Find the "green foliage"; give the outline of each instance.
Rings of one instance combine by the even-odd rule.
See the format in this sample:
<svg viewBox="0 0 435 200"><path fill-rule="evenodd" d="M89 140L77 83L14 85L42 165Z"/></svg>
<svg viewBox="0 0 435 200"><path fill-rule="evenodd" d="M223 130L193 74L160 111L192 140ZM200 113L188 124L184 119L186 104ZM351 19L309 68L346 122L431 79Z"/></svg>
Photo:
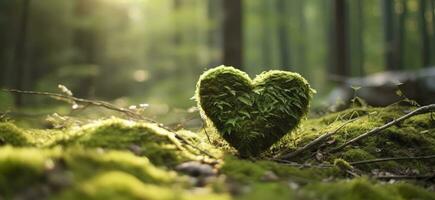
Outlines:
<svg viewBox="0 0 435 200"><path fill-rule="evenodd" d="M302 118L306 115L311 97L313 92L306 80L296 73L275 70L264 72L251 81L247 74L232 67L221 66L206 71L200 78L197 85L196 99L201 110L202 115L208 119L220 133L225 140L232 146L236 148L242 156L255 156L266 150L283 136L295 128L296 128Z"/></svg>

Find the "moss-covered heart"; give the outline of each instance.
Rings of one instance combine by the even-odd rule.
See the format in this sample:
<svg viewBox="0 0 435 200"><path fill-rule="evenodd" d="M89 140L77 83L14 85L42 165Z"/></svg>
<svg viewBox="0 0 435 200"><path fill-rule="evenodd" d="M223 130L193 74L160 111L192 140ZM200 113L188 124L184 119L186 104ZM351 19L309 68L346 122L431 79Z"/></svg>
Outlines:
<svg viewBox="0 0 435 200"><path fill-rule="evenodd" d="M218 130L222 137L243 156L254 156L266 150L277 141L296 127L307 112L309 104L313 91L306 80L298 74L292 72L273 70L261 73L255 79L251 80L247 74L232 67L220 66L209 70L202 74L197 84L196 99L201 110L201 115Z"/></svg>

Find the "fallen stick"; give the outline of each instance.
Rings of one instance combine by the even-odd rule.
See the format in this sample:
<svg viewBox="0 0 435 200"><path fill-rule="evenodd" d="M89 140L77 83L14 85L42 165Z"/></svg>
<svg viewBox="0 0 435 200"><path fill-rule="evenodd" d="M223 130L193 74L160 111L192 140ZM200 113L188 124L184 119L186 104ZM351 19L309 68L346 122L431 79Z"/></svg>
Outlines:
<svg viewBox="0 0 435 200"><path fill-rule="evenodd" d="M435 155L430 155L426 156L422 156L406 157L399 157L381 158L368 160L364 160L360 161L351 162L348 164L355 165L368 164L372 163L385 162L390 161L407 160L418 160L431 159L435 159Z"/></svg>
<svg viewBox="0 0 435 200"><path fill-rule="evenodd" d="M337 152L343 149L349 145L354 143L374 134L386 129L407 119L413 116L424 114L435 111L435 104L431 104L429 105L423 106L418 108L413 111L394 120L383 125L384 126L377 127L352 139L339 146L335 148L328 152L331 153Z"/></svg>
<svg viewBox="0 0 435 200"><path fill-rule="evenodd" d="M315 139L304 146L294 151L289 153L282 156L281 157L280 159L287 160L288 160L308 150L326 140L336 133L345 126L350 123L360 118L356 118L347 121L338 127L338 128L331 132L326 133Z"/></svg>
<svg viewBox="0 0 435 200"><path fill-rule="evenodd" d="M385 176L372 176L372 178L381 179L396 179L400 180L407 179L422 179L426 180L433 179L435 178L435 174L430 174L432 175L401 175Z"/></svg>

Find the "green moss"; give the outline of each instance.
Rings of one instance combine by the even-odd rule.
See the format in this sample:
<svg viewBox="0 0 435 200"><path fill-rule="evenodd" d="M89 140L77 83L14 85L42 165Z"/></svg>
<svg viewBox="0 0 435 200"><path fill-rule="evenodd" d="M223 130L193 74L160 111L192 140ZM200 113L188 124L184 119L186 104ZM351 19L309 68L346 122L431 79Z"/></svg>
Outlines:
<svg viewBox="0 0 435 200"><path fill-rule="evenodd" d="M150 123L141 123L115 118L99 121L97 121L81 127L71 128L65 131L66 135L55 136L55 139L49 143L52 146L60 145L68 147L77 146L84 148L98 148L118 150L129 150L140 156L148 157L153 163L158 165L173 166L183 161L198 159L194 151L176 139L175 133L166 130Z"/></svg>
<svg viewBox="0 0 435 200"><path fill-rule="evenodd" d="M14 125L14 124L6 122L7 123L0 123L0 144L5 145L3 144L8 144L16 146L24 146L29 144L28 139L25 133Z"/></svg>
<svg viewBox="0 0 435 200"><path fill-rule="evenodd" d="M98 173L114 170L123 171L132 175L145 182L159 184L168 183L175 180L175 176L174 172L167 171L156 167L145 157L138 157L129 152L113 151L85 150L76 148L67 150L63 157L68 167L74 171L78 172L77 178L85 179Z"/></svg>
<svg viewBox="0 0 435 200"><path fill-rule="evenodd" d="M209 70L202 74L197 84L196 99L201 110L202 117L207 119L208 125L215 127L223 138L243 156L255 156L266 150L277 141L290 131L297 127L302 118L306 115L313 91L305 79L296 73L275 70L264 72L251 81L247 74L232 67L221 66Z"/></svg>
<svg viewBox="0 0 435 200"><path fill-rule="evenodd" d="M267 152L262 156L267 157L287 153L303 146L318 137L326 133L333 132L339 127L355 116L359 116L358 120L346 125L338 131L328 140L329 143L319 150L327 151L359 135L384 124L403 115L413 107L392 106L384 108L354 108L336 113L332 113L319 118L311 119L302 122L301 126L294 134L285 136ZM337 153L327 156L325 161L333 163L334 159L341 158L351 162L384 157L393 157L427 155L431 155L435 154L435 129L432 125L430 114L426 114L410 118L401 123L362 140L348 147ZM426 160L422 161L411 160L407 161L374 163L356 166L360 170L369 172L373 169L377 169L394 173L398 173L409 168L418 170L422 173L430 173L434 168L435 164L435 160ZM302 161L311 160L313 152L308 151L293 159L296 161Z"/></svg>
<svg viewBox="0 0 435 200"><path fill-rule="evenodd" d="M304 182L318 181L329 176L334 175L338 175L339 171L337 168L310 168L302 169L298 167L290 166L284 164L280 164L272 161L257 161L241 160L236 158L232 156L225 156L224 162L222 166L221 171L225 174L230 178L242 182L246 182L261 181L263 176L269 171L273 172L279 177L283 179L290 178L295 181Z"/></svg>
<svg viewBox="0 0 435 200"><path fill-rule="evenodd" d="M136 177L126 173L118 171L110 171L96 176L78 185L73 189L67 191L52 199L69 199L73 200L78 199L126 199L154 199L158 200L171 199L175 199L175 194L170 188L157 186L143 183L138 179Z"/></svg>
<svg viewBox="0 0 435 200"><path fill-rule="evenodd" d="M37 184L43 181L44 175L47 165L53 162L48 155L47 156L45 151L38 150L29 148L21 148L17 149L10 146L0 148L0 198L2 194L5 197L12 197L14 193L18 193L33 185Z"/></svg>
<svg viewBox="0 0 435 200"><path fill-rule="evenodd" d="M246 193L236 198L236 199L243 200L262 200L267 199L280 200L284 200L295 199L295 192L290 188L286 185L281 183L256 183L251 186L248 190L250 191Z"/></svg>
<svg viewBox="0 0 435 200"><path fill-rule="evenodd" d="M361 149L350 149L342 154L343 159L351 162L356 161L366 160L375 159L375 157L367 152Z"/></svg>
<svg viewBox="0 0 435 200"><path fill-rule="evenodd" d="M346 160L342 159L335 159L333 163L334 165L335 166L342 170L352 170L353 168Z"/></svg>
<svg viewBox="0 0 435 200"><path fill-rule="evenodd" d="M350 200L365 200L369 199L386 200L394 200L417 199L435 199L432 193L425 191L419 193L420 190L407 184L382 185L366 179L362 178L352 180L348 181L340 181L333 183L321 183L311 184L303 188L303 192L311 197L315 199L319 199ZM405 188L405 190L401 189Z"/></svg>
<svg viewBox="0 0 435 200"><path fill-rule="evenodd" d="M205 143L208 139L204 132L199 134L184 130L171 132L152 124L124 120L115 118L91 122L82 126L72 125L61 130L21 129L10 123L0 123L0 136L6 146L0 146L0 199L21 198L32 194L35 198L72 199L232 199L323 199L434 199L435 194L414 183L399 182L392 184L365 178L347 179L340 169L350 169L347 161L352 162L377 158L435 154L435 128L429 114L411 118L396 126L391 127L337 153L331 154L324 154L321 163L312 157L314 152L305 152L294 160L316 166L321 164L334 165L338 167L294 167L259 158L270 158L280 153L289 152L306 144L324 133L333 131L355 115L362 117L338 131L320 150L324 152L341 144L349 139L399 116L413 108L393 106L386 108L355 108L337 113L332 113L320 118L306 120L291 134L286 136L256 160L244 160L234 156L234 152L209 126L207 131L215 146ZM203 188L194 187L186 176L179 174L172 170L174 166L185 161L206 159L207 157L176 139L176 133L191 143L223 159L218 161L219 177L210 178L210 183ZM398 174L409 169L416 169L422 174L432 173L435 165L434 160L393 161L352 166L356 173L370 174L373 169ZM277 177L270 178L270 173Z"/></svg>

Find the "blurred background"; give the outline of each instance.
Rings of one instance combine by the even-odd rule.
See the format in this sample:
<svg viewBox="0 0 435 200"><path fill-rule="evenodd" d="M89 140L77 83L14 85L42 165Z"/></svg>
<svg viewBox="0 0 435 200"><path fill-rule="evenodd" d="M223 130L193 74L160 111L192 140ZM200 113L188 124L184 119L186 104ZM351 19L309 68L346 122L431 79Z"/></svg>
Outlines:
<svg viewBox="0 0 435 200"><path fill-rule="evenodd" d="M305 76L318 92L315 98L315 106L331 99L331 90L342 84L373 83L360 78L386 71L406 72L413 74L429 69L435 64L435 0L194 0L0 0L0 88L57 92L59 84L65 85L78 97L110 101L122 107L146 102L154 112L163 115L176 109L185 110L195 105L192 98L198 77L205 70L222 64L236 66L253 76L265 70L276 69L295 71ZM47 109L57 104L50 99L38 97L0 93L0 111L11 110L22 108ZM387 82L400 76L383 73L383 81ZM425 84L435 91L433 81Z"/></svg>

